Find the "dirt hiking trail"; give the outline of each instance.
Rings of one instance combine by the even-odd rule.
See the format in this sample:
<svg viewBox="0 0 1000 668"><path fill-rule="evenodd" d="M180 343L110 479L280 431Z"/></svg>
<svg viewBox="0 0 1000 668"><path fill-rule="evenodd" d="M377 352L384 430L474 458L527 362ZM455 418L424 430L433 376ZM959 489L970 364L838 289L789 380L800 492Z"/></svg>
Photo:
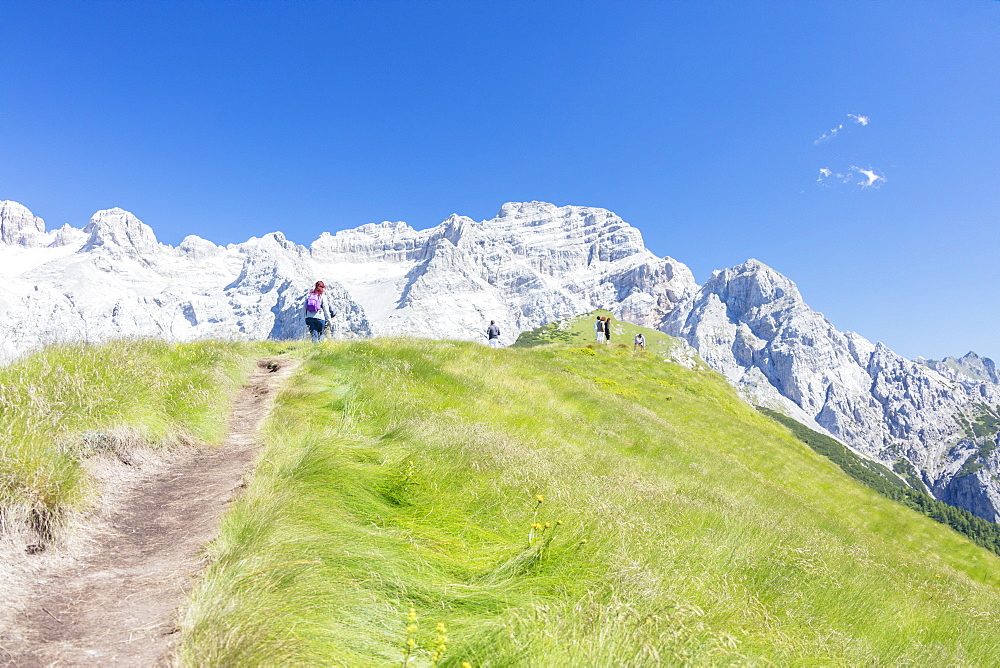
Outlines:
<svg viewBox="0 0 1000 668"><path fill-rule="evenodd" d="M143 476L111 505L100 522L101 528L81 555L65 555L34 570L20 602L20 610L7 620L9 628L0 628L0 666L170 666L177 636L177 612L204 566L203 546L215 537L220 517L243 485L261 445L257 432L273 403L277 390L297 366L290 359L259 359L256 369L237 396L229 421L227 436L222 446L193 449L188 456L173 460L150 475Z"/></svg>

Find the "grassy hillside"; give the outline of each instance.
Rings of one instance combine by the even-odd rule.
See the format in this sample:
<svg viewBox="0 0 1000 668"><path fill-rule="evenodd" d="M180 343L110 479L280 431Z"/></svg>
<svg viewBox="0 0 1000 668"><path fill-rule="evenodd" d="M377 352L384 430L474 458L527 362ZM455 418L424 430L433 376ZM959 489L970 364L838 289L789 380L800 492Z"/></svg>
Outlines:
<svg viewBox="0 0 1000 668"><path fill-rule="evenodd" d="M1000 648L994 629L1000 609L1000 559L945 528L858 484L779 425L741 402L720 376L614 346L547 345L493 351L477 344L405 340L377 340L304 348L305 363L281 397L267 431L267 446L246 496L234 505L210 551L213 563L194 594L183 625L182 661L195 665L268 665L279 664L495 666L636 665L703 663L997 665Z"/></svg>
<svg viewBox="0 0 1000 668"><path fill-rule="evenodd" d="M525 348L554 343L562 343L574 345L586 345L595 343L595 322L597 316L613 316L609 310L596 310L586 314L555 321L533 330L522 332L512 347ZM635 335L642 332L646 341L646 351L651 354L666 357L676 353L683 345L677 339L656 330L616 320L612 317L612 346L626 345L631 351Z"/></svg>
<svg viewBox="0 0 1000 668"><path fill-rule="evenodd" d="M43 538L51 538L64 511L85 502L89 488L81 461L99 452L108 452L123 457L130 446L156 446L187 439L212 442L222 437L231 395L247 375L256 349L245 344L210 342L174 345L147 340L123 341L97 346L87 344L54 346L0 369L0 512L0 529L8 530L25 521Z"/></svg>

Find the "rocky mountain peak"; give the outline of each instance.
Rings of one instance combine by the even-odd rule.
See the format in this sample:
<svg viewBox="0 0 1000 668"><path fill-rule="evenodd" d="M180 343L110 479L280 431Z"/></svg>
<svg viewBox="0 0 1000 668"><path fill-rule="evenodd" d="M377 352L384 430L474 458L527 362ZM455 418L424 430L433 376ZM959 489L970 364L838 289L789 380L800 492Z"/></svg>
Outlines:
<svg viewBox="0 0 1000 668"><path fill-rule="evenodd" d="M17 202L0 200L0 242L12 245L18 244L23 245L28 245L31 238L45 233L45 224L42 218L34 216L28 208Z"/></svg>
<svg viewBox="0 0 1000 668"><path fill-rule="evenodd" d="M619 216L608 210L594 207L566 206L561 207L545 202L532 201L519 203L509 202L502 206L497 217L490 221L485 221L488 225L513 230L518 229L535 232L534 228L539 228L541 232L556 230L562 230L569 233L592 232L606 228L636 230L622 220Z"/></svg>
<svg viewBox="0 0 1000 668"><path fill-rule="evenodd" d="M311 244L311 252L315 258L327 261L364 257L374 260L396 261L409 259L411 254L415 253L428 233L418 231L404 222L390 222L386 221L378 224L368 223L353 229L339 231L335 234L323 233Z"/></svg>
<svg viewBox="0 0 1000 668"><path fill-rule="evenodd" d="M962 382L981 382L1000 383L1000 374L994 361L970 351L960 358L949 356L940 361L917 358L915 362L935 370L946 377Z"/></svg>
<svg viewBox="0 0 1000 668"><path fill-rule="evenodd" d="M84 248L88 250L100 247L145 253L153 252L159 249L159 244L152 229L131 213L120 208L117 207L96 212L82 231L90 236Z"/></svg>
<svg viewBox="0 0 1000 668"><path fill-rule="evenodd" d="M751 259L734 267L714 272L712 278L707 281L703 289L705 293L715 294L726 305L729 316L737 321L758 315L761 310L786 310L804 304L799 290L791 280L758 260Z"/></svg>
<svg viewBox="0 0 1000 668"><path fill-rule="evenodd" d="M639 230L631 226L611 211L595 207L559 206L543 202L505 203L496 219L485 221L483 226L489 234L500 235L506 242L521 248L527 255L544 256L555 253L565 257L574 256L580 270L591 271L598 266L615 263L626 258L644 262L654 257L645 247Z"/></svg>
<svg viewBox="0 0 1000 668"><path fill-rule="evenodd" d="M451 242L452 244L457 245L467 229L471 226L475 226L478 224L470 218L456 214L452 214L436 228L434 228L437 234L431 236L439 236Z"/></svg>
<svg viewBox="0 0 1000 668"><path fill-rule="evenodd" d="M507 219L536 220L542 218L550 218L558 215L560 209L556 205L545 202L534 201L530 202L507 202L500 207L496 219Z"/></svg>
<svg viewBox="0 0 1000 668"><path fill-rule="evenodd" d="M49 246L55 247L70 246L82 246L86 241L88 237L81 229L73 227L67 223L53 233L52 232L53 240Z"/></svg>
<svg viewBox="0 0 1000 668"><path fill-rule="evenodd" d="M178 250L196 260L202 260L206 258L213 257L222 252L221 248L212 242L195 235L187 235L178 246Z"/></svg>

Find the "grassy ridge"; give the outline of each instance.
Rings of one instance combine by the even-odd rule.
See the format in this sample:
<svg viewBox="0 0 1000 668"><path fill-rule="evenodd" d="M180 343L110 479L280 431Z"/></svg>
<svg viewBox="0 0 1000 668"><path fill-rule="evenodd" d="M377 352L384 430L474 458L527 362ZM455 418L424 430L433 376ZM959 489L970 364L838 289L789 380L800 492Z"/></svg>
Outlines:
<svg viewBox="0 0 1000 668"><path fill-rule="evenodd" d="M214 442L222 436L231 395L248 373L254 349L245 344L210 342L174 345L150 340L53 346L0 370L0 518L8 522L28 521L43 538L51 538L54 526L65 510L81 502L89 489L80 461L100 451L119 452L131 442L155 446L185 437Z"/></svg>
<svg viewBox="0 0 1000 668"><path fill-rule="evenodd" d="M631 349L636 334L642 333L645 339L647 352L665 357L669 357L683 348L683 344L677 339L657 330L614 319L610 311L601 309L588 313L555 321L532 330L522 332L512 347L525 348L556 343L560 343L581 346L595 343L595 321L597 316L612 317L612 338L611 345L624 345Z"/></svg>
<svg viewBox="0 0 1000 668"><path fill-rule="evenodd" d="M245 497L234 505L211 552L214 561L195 594L183 625L182 661L197 665L311 664L400 665L409 649L413 665L471 666L648 665L683 662L997 664L1000 652L993 628L1000 610L998 558L963 538L855 483L777 424L743 404L720 376L614 347L582 348L555 346L493 351L478 345L428 341L380 340L311 348L299 374L281 397L267 432L268 447Z"/></svg>

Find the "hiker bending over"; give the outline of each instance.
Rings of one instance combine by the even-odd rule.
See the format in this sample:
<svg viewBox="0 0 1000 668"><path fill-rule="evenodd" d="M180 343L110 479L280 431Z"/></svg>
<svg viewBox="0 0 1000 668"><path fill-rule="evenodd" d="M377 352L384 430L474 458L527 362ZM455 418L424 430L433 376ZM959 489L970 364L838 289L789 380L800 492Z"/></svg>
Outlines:
<svg viewBox="0 0 1000 668"><path fill-rule="evenodd" d="M338 314L336 308L329 304L325 296L325 282L317 281L313 289L307 294L304 313L305 317L305 322L308 328L313 342L317 343L323 339L325 326Z"/></svg>
<svg viewBox="0 0 1000 668"><path fill-rule="evenodd" d="M645 345L646 347L644 336L641 332L635 335L633 349L634 353L637 349L641 351L645 351Z"/></svg>
<svg viewBox="0 0 1000 668"><path fill-rule="evenodd" d="M487 330L488 343L491 348L500 348L500 329L492 319Z"/></svg>

